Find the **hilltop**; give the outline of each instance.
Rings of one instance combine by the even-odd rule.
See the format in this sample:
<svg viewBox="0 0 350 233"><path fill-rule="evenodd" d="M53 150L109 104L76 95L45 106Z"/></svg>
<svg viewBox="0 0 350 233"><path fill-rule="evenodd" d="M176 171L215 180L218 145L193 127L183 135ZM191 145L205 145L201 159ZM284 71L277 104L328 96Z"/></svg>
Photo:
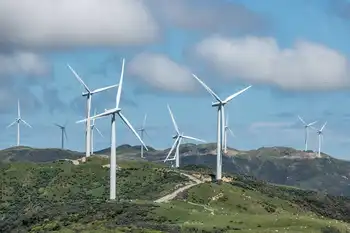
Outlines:
<svg viewBox="0 0 350 233"><path fill-rule="evenodd" d="M0 229L6 232L119 232L248 232L255 233L266 232L349 233L350 211L349 198L325 195L315 192L273 185L259 181L251 177L237 175L225 178L231 180L227 183L218 184L208 181L210 169L205 167L187 167L179 172L154 163L135 161L120 162L117 178L118 202L108 202L108 169L103 167L107 160L100 157L92 157L85 164L75 165L67 161L49 162L40 164L21 162L2 163L0 167L0 179L4 182L1 191L2 201L0 205ZM157 199L183 187L190 183L188 176L202 180L166 202L154 203Z"/></svg>
<svg viewBox="0 0 350 233"><path fill-rule="evenodd" d="M227 155L223 156L223 172L229 174L240 174L254 176L259 179L273 183L321 191L335 195L343 195L350 196L350 162L337 159L323 153L321 158L316 158L314 152L310 151L306 152L286 147L266 147L255 150L243 151L229 148ZM0 160L4 162L9 161L20 161L43 162L55 161L61 159L75 159L80 158L84 155L78 152L56 149L38 149L23 147L11 148L0 151ZM196 145L194 144L184 144L180 146L181 166L192 165L190 164L205 165L213 169L216 167L216 144L214 143ZM140 156L140 146L120 145L117 149L117 161L145 161ZM145 152L146 160L163 164L163 161L170 149L159 150L149 147L149 151ZM94 153L102 157L108 157L110 149L108 148Z"/></svg>

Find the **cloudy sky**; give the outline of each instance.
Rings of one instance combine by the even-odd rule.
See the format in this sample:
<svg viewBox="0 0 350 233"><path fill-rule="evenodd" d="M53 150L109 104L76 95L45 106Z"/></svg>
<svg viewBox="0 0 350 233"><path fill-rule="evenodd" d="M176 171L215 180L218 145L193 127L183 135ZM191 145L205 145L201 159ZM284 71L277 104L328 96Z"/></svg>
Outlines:
<svg viewBox="0 0 350 233"><path fill-rule="evenodd" d="M328 123L324 131L324 151L336 157L349 159L350 155L350 111L347 104L350 100L350 45L350 2L346 0L296 0L290 1L272 0L268 1L248 0L88 0L26 0L0 0L0 125L3 129L0 135L0 148L8 148L16 143L16 128L5 128L17 117L16 101L20 99L23 119L32 125L33 129L22 126L22 144L36 147L60 147L60 131L53 123L64 124L67 120L68 148L84 151L84 125L74 123L85 116L85 100L81 95L83 89L66 66L68 62L92 89L118 83L122 58L126 57L126 69L121 106L124 113L136 128L141 125L144 114L148 114L149 139L144 140L156 148L166 148L172 145L171 136L174 132L166 105L170 105L180 128L185 134L211 141L216 141L216 111L211 106L212 98L190 74L195 73L223 98L249 85L253 87L232 101L227 107L231 127L237 137L229 139L229 146L241 149L253 149L265 146L289 146L303 149L303 127L297 118L298 113L308 122L317 120L319 128L327 119ZM114 105L116 89L93 96L92 108L100 112ZM103 149L110 144L110 118L97 120L97 127L104 133L105 138L96 136L95 149ZM117 144L136 144L137 140L119 120L117 126ZM310 149L317 149L316 131L310 131Z"/></svg>

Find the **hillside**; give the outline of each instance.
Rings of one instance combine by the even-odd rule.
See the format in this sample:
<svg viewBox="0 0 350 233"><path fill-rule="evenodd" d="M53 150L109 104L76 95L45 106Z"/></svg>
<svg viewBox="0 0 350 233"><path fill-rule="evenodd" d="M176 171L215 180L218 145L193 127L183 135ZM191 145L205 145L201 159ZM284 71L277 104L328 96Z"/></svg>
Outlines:
<svg viewBox="0 0 350 233"><path fill-rule="evenodd" d="M13 147L2 150L0 150L0 162L12 162L16 161L29 162L49 162L61 159L76 159L82 157L83 153L67 150L57 149L51 148L45 149L41 149L19 146L21 147Z"/></svg>
<svg viewBox="0 0 350 233"><path fill-rule="evenodd" d="M120 162L117 180L118 196L119 200L115 202L108 201L108 169L102 166L108 160L96 157L79 166L68 162L59 162L39 164L21 162L0 164L0 178L3 182L1 193L2 199L0 207L0 228L5 232L59 232L63 233L78 232L216 232L249 232L254 233L267 232L350 233L350 209L350 199L322 195L318 193L286 187L275 186L244 176L233 176L231 183L222 184L208 183L199 183L181 193L173 200L163 203L152 202L189 182L187 177L157 164L144 162ZM208 177L207 168L187 167L191 172L183 170L189 176Z"/></svg>
<svg viewBox="0 0 350 233"><path fill-rule="evenodd" d="M223 172L231 174L243 174L257 177L259 179L273 183L321 191L336 195L343 195L350 196L350 162L336 159L326 154L322 154L322 158L315 158L315 153L311 152L305 152L285 147L273 147L271 148L260 148L256 150L244 151L229 149L227 156L223 156ZM70 158L75 159L84 155L81 153L56 149L43 149L23 148L11 148L0 151L0 161L24 161L43 162L54 161L58 159ZM185 144L180 146L181 160L181 165L200 164L208 166L214 169L216 166L216 160L215 151L216 145L215 143L197 145L193 144ZM132 160L141 161L139 146L122 145L117 148L117 157L118 161ZM156 150L150 147L149 151L145 152L146 160L156 162L162 164L169 150ZM109 148L95 153L105 157L109 157Z"/></svg>
<svg viewBox="0 0 350 233"><path fill-rule="evenodd" d="M223 157L223 172L227 173L242 174L256 177L259 179L273 183L321 191L335 195L343 195L350 196L350 162L337 159L325 154L321 154L321 158L315 158L316 153L310 151L306 152L286 147L264 147L256 150L244 151L229 148L227 155ZM216 144L210 143L197 145L193 144L184 144L180 146L181 165L201 164L216 169ZM162 151L153 150L145 153L147 161L156 161L162 163L167 154L169 149ZM123 154L121 148L128 148L127 156L122 157L129 158L140 159L139 147L132 147L128 145L124 145L118 148L119 159Z"/></svg>

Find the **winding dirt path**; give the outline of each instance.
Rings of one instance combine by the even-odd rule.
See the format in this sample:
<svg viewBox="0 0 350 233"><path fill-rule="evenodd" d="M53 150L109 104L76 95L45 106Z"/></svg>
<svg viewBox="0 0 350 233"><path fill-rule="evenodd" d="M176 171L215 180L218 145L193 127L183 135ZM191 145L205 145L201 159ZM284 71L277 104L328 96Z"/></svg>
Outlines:
<svg viewBox="0 0 350 233"><path fill-rule="evenodd" d="M174 199L178 194L190 188L199 184L204 183L204 181L198 179L191 175L184 173L180 173L180 174L185 176L189 178L193 183L187 185L179 188L177 189L173 192L169 194L154 201L154 202L158 203L162 203L167 202Z"/></svg>

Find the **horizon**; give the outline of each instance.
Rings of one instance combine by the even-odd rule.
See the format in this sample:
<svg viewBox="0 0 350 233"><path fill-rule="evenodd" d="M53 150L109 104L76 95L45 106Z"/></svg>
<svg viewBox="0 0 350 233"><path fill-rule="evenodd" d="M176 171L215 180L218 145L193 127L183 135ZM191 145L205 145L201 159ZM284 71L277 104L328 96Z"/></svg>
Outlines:
<svg viewBox="0 0 350 233"><path fill-rule="evenodd" d="M0 39L0 126L3 130L0 136L0 148L5 149L16 144L16 127L6 128L17 116L17 98L21 103L21 117L34 128L21 125L21 145L36 148L59 148L61 144L61 131L54 123L61 124L68 121L65 148L76 151L85 151L84 124L74 123L85 118L86 107L85 100L81 95L84 89L67 67L67 63L78 73L91 90L119 83L122 57L126 59L121 109L136 130L141 126L145 114L149 115L145 126L150 138L144 137L145 143L155 148L170 148L173 143L172 137L175 132L167 107L169 103L181 133L215 143L216 139L216 109L211 106L214 99L190 74L195 74L201 79L223 99L251 84L251 88L231 101L224 109L229 115L229 125L236 137L228 136L228 147L240 150L252 150L263 147L289 147L299 150L304 148L304 127L297 117L301 116L307 123L318 121L315 126L318 130L327 120L324 132L324 140L321 151L335 158L348 160L350 147L350 114L345 106L350 97L350 47L347 40L350 36L350 2L346 0L305 1L301 0L285 3L275 0L266 3L250 0L212 0L192 1L180 0L168 4L155 0L142 1L103 1L91 0L89 4L69 3L54 4L53 0L32 0L31 4L13 0L9 3L0 0L0 15L4 15L4 23L0 23L0 31L4 32ZM91 116L96 108L98 114L115 105L116 88L92 96ZM96 120L96 125L103 134L103 138L95 132L95 151L110 147L110 117ZM137 145L137 139L117 117L116 145ZM317 131L309 130L309 150L318 151ZM91 8L95 10L95 14L88 13Z"/></svg>

